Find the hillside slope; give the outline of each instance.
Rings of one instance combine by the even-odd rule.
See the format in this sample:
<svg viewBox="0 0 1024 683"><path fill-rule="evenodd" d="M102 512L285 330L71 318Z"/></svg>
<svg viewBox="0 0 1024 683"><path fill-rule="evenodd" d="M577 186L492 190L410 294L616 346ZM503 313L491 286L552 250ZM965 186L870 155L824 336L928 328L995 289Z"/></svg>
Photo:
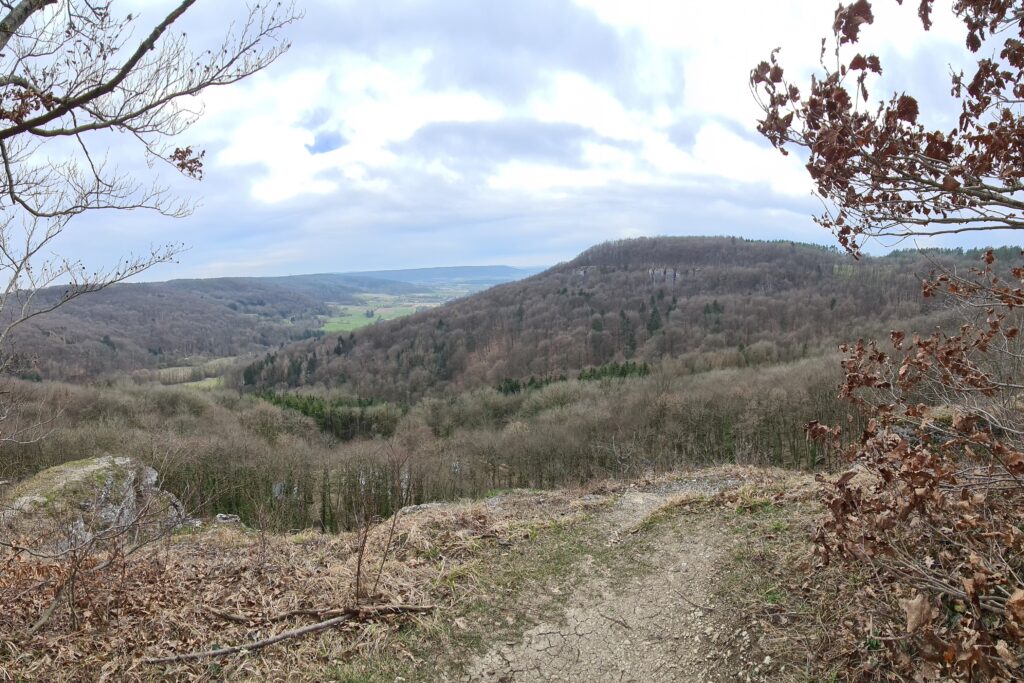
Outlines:
<svg viewBox="0 0 1024 683"><path fill-rule="evenodd" d="M347 335L334 335L273 354L246 369L244 381L251 386L270 387L320 385L345 388L360 396L409 401L424 395L498 384L504 379L557 375L614 361L677 357L695 369L749 365L796 359L862 335L886 333L891 325L930 314L919 290L920 277L934 268L936 262L914 252L857 261L828 248L784 242L758 242L735 238L667 237L634 239L600 245L574 259L525 280L503 285L411 317ZM923 325L935 324L937 318L917 321ZM943 256L963 261L975 256Z"/></svg>
<svg viewBox="0 0 1024 683"><path fill-rule="evenodd" d="M261 353L278 345L316 335L321 325L319 317L329 314L327 303L357 303L357 295L366 292L400 294L417 291L411 284L354 275L323 274L280 277L173 280L166 282L121 284L73 301L47 315L36 318L16 330L13 340L14 351L24 359L21 370L28 376L72 380L94 379L108 373L160 367L246 353ZM61 288L40 291L36 303L41 309L61 295Z"/></svg>

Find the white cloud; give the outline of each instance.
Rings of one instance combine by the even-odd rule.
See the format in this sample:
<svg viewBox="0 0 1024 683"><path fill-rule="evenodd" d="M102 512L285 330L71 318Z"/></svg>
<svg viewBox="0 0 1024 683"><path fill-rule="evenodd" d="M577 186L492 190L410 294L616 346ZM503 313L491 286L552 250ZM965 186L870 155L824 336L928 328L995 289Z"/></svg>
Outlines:
<svg viewBox="0 0 1024 683"><path fill-rule="evenodd" d="M209 149L204 207L182 224L181 233L195 248L186 256L195 272L292 272L485 261L541 262L566 257L596 241L636 234L687 232L830 240L811 224L810 182L799 159L770 149L754 130L760 112L747 86L750 69L780 45L783 65L801 83L817 67L821 37L829 32L836 3L819 0L740 0L710 4L669 0L524 0L498 19L481 14L477 0L395 0L384 3L305 0L306 17L293 31L294 50L278 63L246 82L202 95L207 114L186 140ZM937 1L933 31L921 31L913 2L875 1L876 25L864 28L861 49L878 51L891 68L876 93L905 87L943 95L949 90L945 64L962 51L963 28L948 9L952 0ZM196 7L189 31L209 35L218 18L239 10ZM166 223L133 219L142 240L160 242ZM151 22L172 0L130 0ZM427 146L417 147L418 134L432 124L446 124ZM120 239L131 229L96 225L96 231ZM508 124L464 130L479 122Z"/></svg>
<svg viewBox="0 0 1024 683"><path fill-rule="evenodd" d="M718 123L712 122L702 126L696 136L693 152L693 159L697 171L704 175L714 175L745 183L766 183L776 192L793 196L808 195L813 187L806 172L796 155L782 156L776 150L757 145L727 129Z"/></svg>
<svg viewBox="0 0 1024 683"><path fill-rule="evenodd" d="M433 121L472 121L497 119L503 112L502 106L474 92L432 91L425 86L423 71L432 56L425 50L380 61L341 50L322 61L335 65L330 68L304 69L277 74L270 71L230 90L214 92L205 97L206 115L197 133L208 144L223 145L213 162L226 169L244 168L251 176L251 196L259 202L277 203L307 194L326 194L339 190L339 183L324 178L339 174L361 189L384 190L390 185L373 172L401 167L405 162L387 149L390 144L406 139L422 126ZM338 131L347 142L336 150L313 154L309 149L316 131L303 125L313 112L327 112L315 129ZM430 170L442 172L438 165L429 165Z"/></svg>
<svg viewBox="0 0 1024 683"><path fill-rule="evenodd" d="M533 117L544 122L564 122L577 124L591 129L600 135L611 138L627 140L637 140L641 138L645 129L645 123L636 113L628 111L623 103L614 97L609 89L601 87L581 74L560 72L551 75L550 80L545 88L533 94L525 109Z"/></svg>

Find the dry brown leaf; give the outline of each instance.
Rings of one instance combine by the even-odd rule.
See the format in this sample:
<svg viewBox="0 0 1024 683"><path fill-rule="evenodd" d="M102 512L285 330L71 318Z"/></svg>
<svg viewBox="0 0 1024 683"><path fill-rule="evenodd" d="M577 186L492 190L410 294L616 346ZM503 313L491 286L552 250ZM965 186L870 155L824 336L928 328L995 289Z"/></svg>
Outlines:
<svg viewBox="0 0 1024 683"><path fill-rule="evenodd" d="M914 633L922 626L930 621L931 617L931 609L927 597L923 594L919 594L910 600L901 600L901 605L905 612L907 620L907 624L906 628L908 633Z"/></svg>
<svg viewBox="0 0 1024 683"><path fill-rule="evenodd" d="M1008 644L1003 640L999 640L995 647L997 654L1006 662L1012 666L1016 666L1018 662L1016 658L1009 648Z"/></svg>
<svg viewBox="0 0 1024 683"><path fill-rule="evenodd" d="M1006 609L1009 616L1018 621L1024 622L1024 589L1017 589L1007 602Z"/></svg>

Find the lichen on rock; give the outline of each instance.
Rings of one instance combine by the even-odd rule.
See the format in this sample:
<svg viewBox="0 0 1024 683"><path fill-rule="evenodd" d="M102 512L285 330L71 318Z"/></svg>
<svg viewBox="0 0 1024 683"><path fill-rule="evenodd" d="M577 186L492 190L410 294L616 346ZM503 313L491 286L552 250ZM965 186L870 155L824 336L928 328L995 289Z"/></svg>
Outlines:
<svg viewBox="0 0 1024 683"><path fill-rule="evenodd" d="M41 544L63 549L116 536L126 536L135 541L157 536L186 522L188 518L176 497L158 487L158 474L155 469L131 458L105 455L66 463L44 470L16 485L0 500L0 532L32 538Z"/></svg>

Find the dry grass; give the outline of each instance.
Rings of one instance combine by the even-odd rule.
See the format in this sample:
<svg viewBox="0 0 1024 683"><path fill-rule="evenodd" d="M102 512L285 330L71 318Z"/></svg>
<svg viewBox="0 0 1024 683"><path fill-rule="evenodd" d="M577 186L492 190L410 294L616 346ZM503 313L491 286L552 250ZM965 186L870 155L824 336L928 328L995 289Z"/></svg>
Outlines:
<svg viewBox="0 0 1024 683"><path fill-rule="evenodd" d="M713 512L734 537L743 541L734 545L727 563L721 569L716 599L732 617L736 627L751 631L758 658L771 657L775 680L796 683L861 680L863 672L850 667L853 660L869 661L877 642L857 642L848 638L847 626L864 616L856 603L842 600L852 586L863 585L864 579L845 566L816 567L812 540L823 511L818 500L819 486L810 476L781 471L765 472L765 477L703 502L696 509L701 513Z"/></svg>
<svg viewBox="0 0 1024 683"><path fill-rule="evenodd" d="M247 643L318 621L316 614L274 619L290 611L343 609L353 606L358 534L324 535L310 531L280 536L227 526L180 534L108 571L80 577L74 598L75 616L63 606L35 636L24 635L52 599L65 570L59 563L0 556L0 599L6 608L0 616L0 680L93 681L211 680L320 681L436 680L438 672L458 669L466 658L500 640L514 637L549 606L532 599L547 582L573 583L574 567L585 558L620 568L642 544L659 543L660 523L684 514L742 539L719 572L714 600L725 628L747 629L760 637L754 647L772 656L780 680L820 681L842 672L849 644L829 637L844 618L834 588L855 578L812 569L810 535L819 512L813 478L791 472L738 466L649 478L634 485L662 491L680 476L730 481L722 493L689 493L672 499L645 517L625 545L611 547L584 521L631 486L619 481L595 483L576 491L510 492L489 500L422 507L399 517L379 584L373 589L390 528L385 521L371 531L364 563L364 604L437 605L435 613L386 617L357 622L248 653L170 665L146 665L143 659Z"/></svg>
<svg viewBox="0 0 1024 683"><path fill-rule="evenodd" d="M42 630L29 637L29 629L53 598L67 570L64 564L11 555L0 557L0 598L5 608L0 617L0 680L78 681L83 680L319 680L336 678L332 673L354 658L414 658L395 635L409 620L429 621L440 616L402 616L347 624L333 630L242 655L160 666L145 665L143 659L250 642L317 621L316 615L275 618L291 611L343 609L354 605L357 546L357 534L328 536L306 532L292 535L269 535L230 526L178 535L136 557L129 558L102 572L86 572L77 578L72 610L64 604ZM370 534L363 566L365 604L437 605L439 614L473 598L478 589L469 565L494 546L510 546L558 520L573 520L580 506L568 493L509 497L502 505L467 503L425 508L399 517L385 569L377 576L389 531L387 523L376 526Z"/></svg>
<svg viewBox="0 0 1024 683"><path fill-rule="evenodd" d="M813 478L805 474L779 468L729 465L702 470L711 479L731 481L736 484L719 491L686 491L672 497L650 513L635 527L634 531L650 527L681 511L693 512L734 508L738 510L750 510L775 505L813 500L817 494L817 486ZM680 475L675 474L662 477L654 481L670 481Z"/></svg>

